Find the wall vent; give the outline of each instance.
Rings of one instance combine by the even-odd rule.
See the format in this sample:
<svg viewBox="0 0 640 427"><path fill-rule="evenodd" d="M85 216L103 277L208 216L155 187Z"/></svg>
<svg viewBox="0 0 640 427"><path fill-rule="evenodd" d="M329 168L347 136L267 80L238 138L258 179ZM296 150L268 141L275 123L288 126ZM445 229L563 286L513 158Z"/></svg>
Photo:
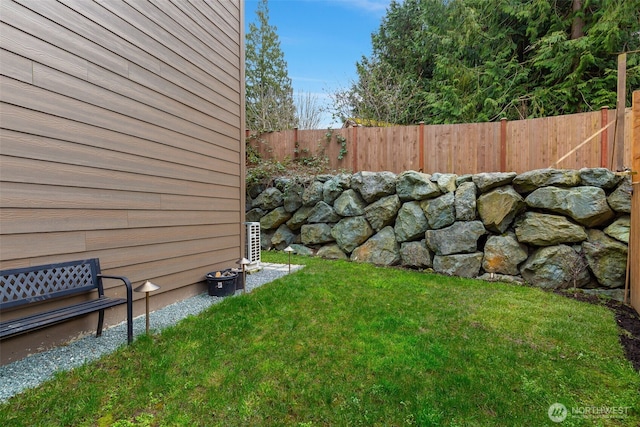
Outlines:
<svg viewBox="0 0 640 427"><path fill-rule="evenodd" d="M247 267L249 269L255 269L260 267L261 257L260 225L260 222L246 222L246 257L250 263Z"/></svg>

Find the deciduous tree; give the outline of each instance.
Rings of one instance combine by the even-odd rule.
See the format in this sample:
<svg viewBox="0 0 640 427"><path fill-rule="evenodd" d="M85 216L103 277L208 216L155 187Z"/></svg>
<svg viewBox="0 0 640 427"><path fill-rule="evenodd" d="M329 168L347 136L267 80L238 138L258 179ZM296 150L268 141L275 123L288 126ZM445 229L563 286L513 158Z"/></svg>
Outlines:
<svg viewBox="0 0 640 427"><path fill-rule="evenodd" d="M308 92L298 92L295 98L295 103L297 123L297 127L300 129L315 129L319 128L321 120L322 120L323 108L319 101L319 97L315 94Z"/></svg>

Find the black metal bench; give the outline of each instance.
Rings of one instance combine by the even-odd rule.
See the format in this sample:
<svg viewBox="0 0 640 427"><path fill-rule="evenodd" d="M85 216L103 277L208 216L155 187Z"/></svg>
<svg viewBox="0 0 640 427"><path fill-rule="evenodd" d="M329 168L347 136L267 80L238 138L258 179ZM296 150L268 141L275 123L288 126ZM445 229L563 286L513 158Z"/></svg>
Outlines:
<svg viewBox="0 0 640 427"><path fill-rule="evenodd" d="M131 343L133 339L132 304L132 289L130 281L126 277L101 274L99 259L90 259L0 271L0 311L49 300L82 294L92 294L90 300L46 311L20 318L0 322L0 339L12 337L99 311L97 337L102 334L105 309L127 303L127 343ZM111 298L104 295L102 279L116 279L122 281L126 287L127 298Z"/></svg>

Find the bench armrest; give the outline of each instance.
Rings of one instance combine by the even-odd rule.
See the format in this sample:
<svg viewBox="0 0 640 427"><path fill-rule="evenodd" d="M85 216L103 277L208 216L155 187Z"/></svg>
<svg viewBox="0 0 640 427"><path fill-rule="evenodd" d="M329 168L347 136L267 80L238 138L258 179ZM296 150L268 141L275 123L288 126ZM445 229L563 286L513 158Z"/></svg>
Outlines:
<svg viewBox="0 0 640 427"><path fill-rule="evenodd" d="M131 283L128 278L123 276L107 275L99 273L98 277L102 279L114 279L119 280L123 282L126 288L127 296L127 339L129 344L131 344L133 340L133 298L132 287Z"/></svg>

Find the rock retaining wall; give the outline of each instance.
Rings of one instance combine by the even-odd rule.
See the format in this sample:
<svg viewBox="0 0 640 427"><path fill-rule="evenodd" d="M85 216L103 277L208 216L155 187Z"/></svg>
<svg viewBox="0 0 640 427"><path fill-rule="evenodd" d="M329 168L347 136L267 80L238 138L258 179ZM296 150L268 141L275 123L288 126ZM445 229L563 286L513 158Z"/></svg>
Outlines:
<svg viewBox="0 0 640 427"><path fill-rule="evenodd" d="M246 221L260 221L262 248L281 250L290 245L300 254L422 269L432 269L438 273L474 278L525 282L545 288L582 288L594 293L603 293L620 300L624 285L630 225L631 180L601 168L576 170L543 169L522 173L484 173L473 175L431 174L409 171L397 175L390 172L359 172L355 174L325 175L306 180L301 179L279 178L268 185L258 184L247 187Z"/></svg>

